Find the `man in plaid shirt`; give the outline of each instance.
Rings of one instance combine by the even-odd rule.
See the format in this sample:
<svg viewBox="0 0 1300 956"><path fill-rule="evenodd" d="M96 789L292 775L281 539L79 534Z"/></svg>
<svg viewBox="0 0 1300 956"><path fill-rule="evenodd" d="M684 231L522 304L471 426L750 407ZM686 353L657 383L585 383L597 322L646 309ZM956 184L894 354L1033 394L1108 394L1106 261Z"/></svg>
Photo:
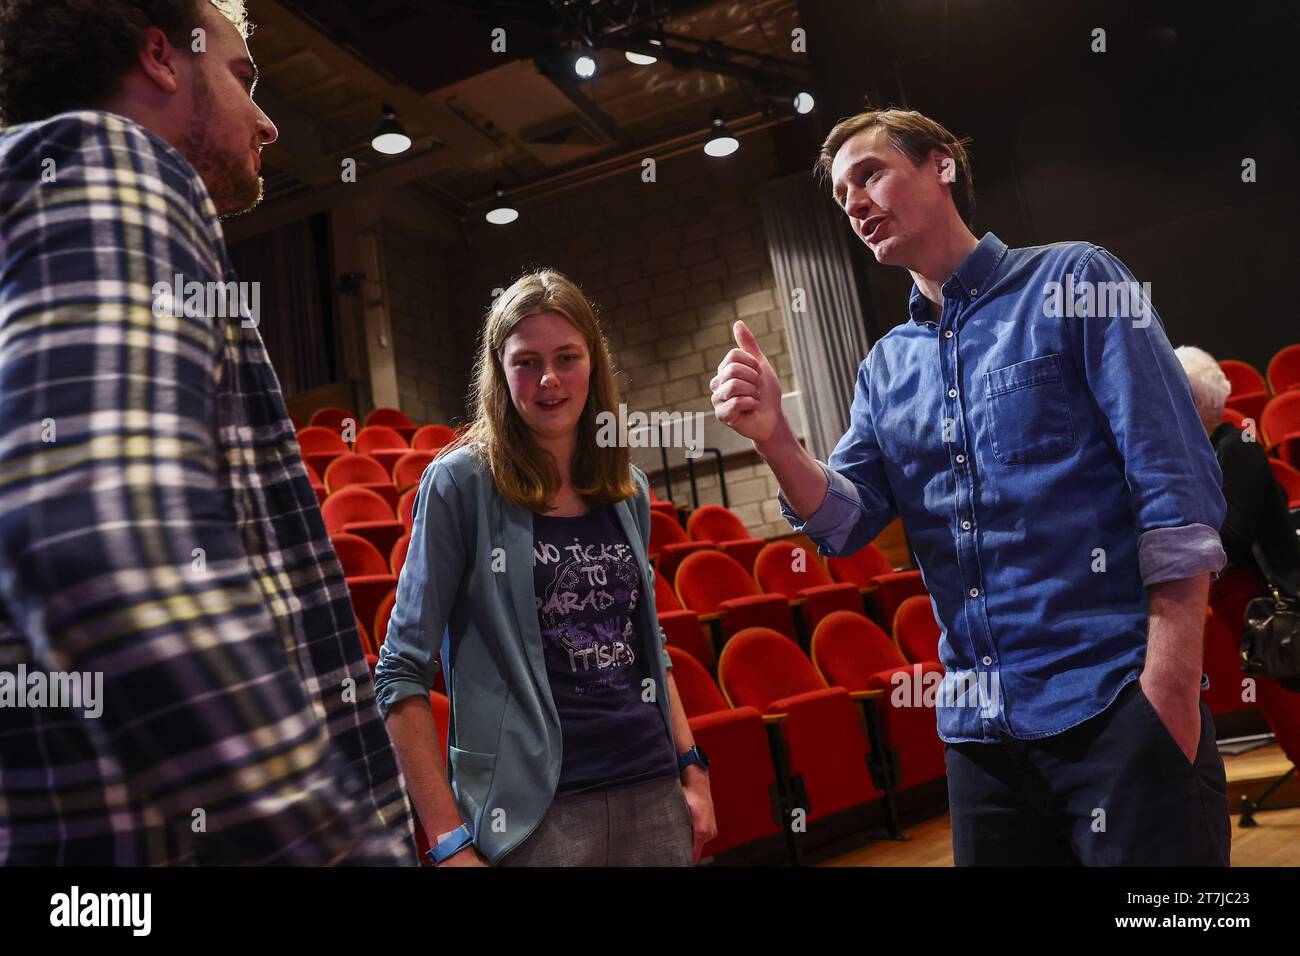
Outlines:
<svg viewBox="0 0 1300 956"><path fill-rule="evenodd" d="M0 0L0 180L0 759L0 864L132 865L214 863L413 864L411 812L390 743L378 713L342 571L329 541L282 396L253 317L185 308L177 283L234 281L217 216L249 209L261 197L260 150L277 132L251 99L255 80L241 0ZM41 706L33 684L59 672L102 681L101 709Z"/></svg>

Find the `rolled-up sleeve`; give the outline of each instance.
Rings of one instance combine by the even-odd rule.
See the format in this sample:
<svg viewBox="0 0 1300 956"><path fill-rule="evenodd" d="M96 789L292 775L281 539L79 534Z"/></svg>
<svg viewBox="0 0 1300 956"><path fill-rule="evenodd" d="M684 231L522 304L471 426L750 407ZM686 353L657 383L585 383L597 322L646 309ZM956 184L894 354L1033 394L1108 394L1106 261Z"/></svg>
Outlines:
<svg viewBox="0 0 1300 956"><path fill-rule="evenodd" d="M424 471L417 494L410 546L399 580L396 599L375 672L376 701L385 719L394 704L408 696L428 695L439 667L437 656L465 570L467 550L462 529L462 510L459 490L449 469L436 460Z"/></svg>
<svg viewBox="0 0 1300 956"><path fill-rule="evenodd" d="M869 544L897 514L896 502L889 484L871 416L868 361L864 360L859 367L849 429L837 445L827 463L820 463L828 482L827 493L816 511L805 518L795 514L784 494L777 495L781 512L794 531L809 536L823 555L853 554Z"/></svg>
<svg viewBox="0 0 1300 956"><path fill-rule="evenodd" d="M1103 249L1095 249L1081 259L1074 274L1075 288L1092 287L1098 307L1076 325L1086 378L1098 406L1107 421L1121 459L1139 534L1139 568L1145 586L1207 573L1217 576L1227 562L1218 531L1227 510L1221 489L1221 472L1208 436L1198 417L1190 386L1146 291L1123 264Z"/></svg>

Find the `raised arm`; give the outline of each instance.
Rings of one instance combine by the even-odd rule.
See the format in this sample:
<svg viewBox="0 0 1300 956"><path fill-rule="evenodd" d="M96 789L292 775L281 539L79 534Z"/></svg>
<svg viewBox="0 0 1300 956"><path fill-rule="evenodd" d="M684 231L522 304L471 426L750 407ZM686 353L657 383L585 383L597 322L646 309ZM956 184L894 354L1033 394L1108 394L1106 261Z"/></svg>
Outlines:
<svg viewBox="0 0 1300 956"><path fill-rule="evenodd" d="M738 321L733 329L737 345L724 358L710 386L716 418L753 442L755 449L772 470L781 488L782 512L795 530L807 534L825 554L855 553L873 539L898 514L871 419L866 363L859 370L849 429L836 448L827 466L814 459L797 439L781 407L782 394L779 379L744 322Z"/></svg>

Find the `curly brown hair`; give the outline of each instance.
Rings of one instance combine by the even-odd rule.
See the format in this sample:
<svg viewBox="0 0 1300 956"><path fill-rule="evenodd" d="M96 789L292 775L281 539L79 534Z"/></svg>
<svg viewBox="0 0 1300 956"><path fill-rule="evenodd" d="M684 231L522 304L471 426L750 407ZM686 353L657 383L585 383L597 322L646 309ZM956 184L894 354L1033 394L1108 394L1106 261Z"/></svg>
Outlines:
<svg viewBox="0 0 1300 956"><path fill-rule="evenodd" d="M199 25L204 2L211 3L247 37L251 31L243 0L0 0L0 127L35 121L63 112L96 107L114 96L134 61L148 28L159 27L180 50L189 50L193 29Z"/></svg>

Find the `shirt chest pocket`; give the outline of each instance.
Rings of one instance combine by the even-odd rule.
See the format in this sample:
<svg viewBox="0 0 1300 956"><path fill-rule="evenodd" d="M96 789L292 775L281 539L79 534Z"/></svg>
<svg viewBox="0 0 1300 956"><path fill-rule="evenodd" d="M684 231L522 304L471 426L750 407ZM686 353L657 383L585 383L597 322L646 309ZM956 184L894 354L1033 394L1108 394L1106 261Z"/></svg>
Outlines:
<svg viewBox="0 0 1300 956"><path fill-rule="evenodd" d="M996 460L1004 465L1051 461L1065 456L1076 446L1076 434L1070 411L1068 397L1062 377L1059 354L1052 353L987 372L984 377L991 424L993 453Z"/></svg>

